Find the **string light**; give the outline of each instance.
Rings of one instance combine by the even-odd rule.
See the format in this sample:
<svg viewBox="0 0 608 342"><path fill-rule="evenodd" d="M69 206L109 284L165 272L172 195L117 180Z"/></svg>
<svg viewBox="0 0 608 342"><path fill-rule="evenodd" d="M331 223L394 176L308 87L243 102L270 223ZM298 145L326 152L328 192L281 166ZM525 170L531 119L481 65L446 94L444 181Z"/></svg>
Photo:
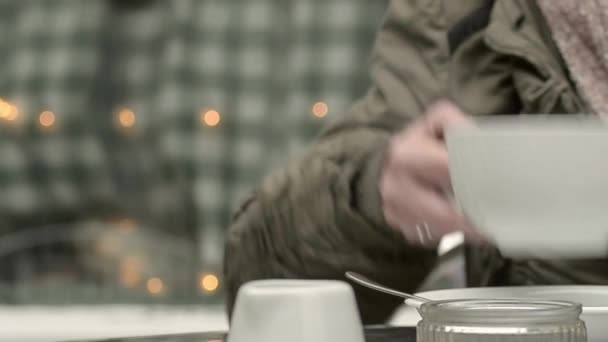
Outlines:
<svg viewBox="0 0 608 342"><path fill-rule="evenodd" d="M200 279L200 287L203 292L211 293L216 291L219 287L219 279L216 275L212 274L204 274Z"/></svg>
<svg viewBox="0 0 608 342"><path fill-rule="evenodd" d="M131 110L127 108L122 108L118 113L118 121L120 125L124 128L131 128L135 125L136 121L136 117L134 112Z"/></svg>
<svg viewBox="0 0 608 342"><path fill-rule="evenodd" d="M50 128L51 127L55 124L56 120L55 114L51 111L43 111L39 116L39 121L40 125L46 128Z"/></svg>
<svg viewBox="0 0 608 342"><path fill-rule="evenodd" d="M154 277L156 278L151 278L147 281L146 285L148 292L154 295L156 295L161 294L164 288L164 286L163 281L159 278Z"/></svg>
<svg viewBox="0 0 608 342"><path fill-rule="evenodd" d="M322 118L326 116L328 114L329 110L328 105L324 102L318 102L313 105L312 110L313 115L318 118Z"/></svg>
<svg viewBox="0 0 608 342"><path fill-rule="evenodd" d="M201 122L205 125L212 127L216 126L220 123L221 119L221 116L219 112L215 110L208 110L201 114Z"/></svg>

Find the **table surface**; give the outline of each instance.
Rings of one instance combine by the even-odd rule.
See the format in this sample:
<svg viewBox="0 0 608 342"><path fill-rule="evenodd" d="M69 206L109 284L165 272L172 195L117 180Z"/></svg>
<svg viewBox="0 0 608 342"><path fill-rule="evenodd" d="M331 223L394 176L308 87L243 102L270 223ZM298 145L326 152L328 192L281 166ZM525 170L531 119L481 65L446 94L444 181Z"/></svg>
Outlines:
<svg viewBox="0 0 608 342"><path fill-rule="evenodd" d="M100 341L89 341L92 342L224 342L226 334L223 332L211 332L207 333L196 333L145 337L111 339ZM398 327L376 326L369 326L365 328L365 334L366 342L416 342L416 333L414 327Z"/></svg>
<svg viewBox="0 0 608 342"><path fill-rule="evenodd" d="M119 337L150 336L197 333L211 331L226 331L228 327L228 320L223 306L202 305L186 305L182 306L164 305L128 305L124 304L116 305L107 305L31 306L20 306L0 305L0 341L21 342L44 342L106 340Z"/></svg>

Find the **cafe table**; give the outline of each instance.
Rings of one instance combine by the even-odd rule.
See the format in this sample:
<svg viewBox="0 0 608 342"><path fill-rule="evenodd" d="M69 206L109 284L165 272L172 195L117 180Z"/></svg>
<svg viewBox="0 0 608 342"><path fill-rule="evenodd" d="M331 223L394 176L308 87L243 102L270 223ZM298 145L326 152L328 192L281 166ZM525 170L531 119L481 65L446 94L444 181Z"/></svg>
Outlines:
<svg viewBox="0 0 608 342"><path fill-rule="evenodd" d="M177 334L157 336L118 338L102 340L86 341L87 342L226 342L226 332L204 332L202 333L197 333ZM366 342L416 342L416 331L414 327L400 327L378 326L366 326L364 330ZM347 341L335 341L338 342L349 342Z"/></svg>

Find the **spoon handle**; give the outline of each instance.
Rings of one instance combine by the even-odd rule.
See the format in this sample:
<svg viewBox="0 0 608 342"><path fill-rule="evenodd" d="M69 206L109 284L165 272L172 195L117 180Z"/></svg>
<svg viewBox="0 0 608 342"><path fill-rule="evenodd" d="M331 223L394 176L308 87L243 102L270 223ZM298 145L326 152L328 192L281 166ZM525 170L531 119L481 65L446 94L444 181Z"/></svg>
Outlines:
<svg viewBox="0 0 608 342"><path fill-rule="evenodd" d="M381 292L391 295L403 298L409 299L408 303L416 307L420 307L423 303L430 302L430 300L425 298L410 294L406 293L393 289L389 288L374 281L362 275L355 272L348 271L345 275L349 279L361 285L375 290Z"/></svg>

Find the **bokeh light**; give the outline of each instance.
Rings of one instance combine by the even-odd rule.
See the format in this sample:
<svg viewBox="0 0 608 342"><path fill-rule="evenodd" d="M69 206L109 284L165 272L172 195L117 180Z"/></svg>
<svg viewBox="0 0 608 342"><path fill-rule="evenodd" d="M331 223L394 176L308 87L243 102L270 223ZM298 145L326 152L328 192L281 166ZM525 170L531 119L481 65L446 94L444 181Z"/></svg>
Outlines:
<svg viewBox="0 0 608 342"><path fill-rule="evenodd" d="M221 120L221 116L219 112L215 110L207 110L201 114L201 122L205 125L211 127L217 126L220 122Z"/></svg>
<svg viewBox="0 0 608 342"><path fill-rule="evenodd" d="M162 280L159 278L155 277L149 279L146 284L147 289L149 293L154 295L158 295L162 293L164 289L164 285Z"/></svg>
<svg viewBox="0 0 608 342"><path fill-rule="evenodd" d="M15 121L19 116L19 110L17 106L13 104L9 104L9 108L7 113L5 117L7 121Z"/></svg>
<svg viewBox="0 0 608 342"><path fill-rule="evenodd" d="M56 122L56 118L55 114L51 111L43 111L39 116L39 122L42 127L48 128L52 127L55 123Z"/></svg>
<svg viewBox="0 0 608 342"><path fill-rule="evenodd" d="M122 286L128 288L135 288L140 284L142 276L142 262L140 258L134 256L130 256L121 260L120 265L120 281Z"/></svg>
<svg viewBox="0 0 608 342"><path fill-rule="evenodd" d="M328 114L329 110L329 109L328 105L324 102L318 102L313 105L312 110L313 115L318 118L322 118L326 116Z"/></svg>
<svg viewBox="0 0 608 342"><path fill-rule="evenodd" d="M0 99L0 118L5 118L8 116L11 109L11 104L7 102L2 99Z"/></svg>
<svg viewBox="0 0 608 342"><path fill-rule="evenodd" d="M124 128L131 128L135 125L136 121L136 117L135 113L131 110L127 108L122 108L118 113L118 121L120 125Z"/></svg>
<svg viewBox="0 0 608 342"><path fill-rule="evenodd" d="M200 288L203 292L212 293L210 292L215 292L219 287L219 277L214 274L206 274L200 277Z"/></svg>

